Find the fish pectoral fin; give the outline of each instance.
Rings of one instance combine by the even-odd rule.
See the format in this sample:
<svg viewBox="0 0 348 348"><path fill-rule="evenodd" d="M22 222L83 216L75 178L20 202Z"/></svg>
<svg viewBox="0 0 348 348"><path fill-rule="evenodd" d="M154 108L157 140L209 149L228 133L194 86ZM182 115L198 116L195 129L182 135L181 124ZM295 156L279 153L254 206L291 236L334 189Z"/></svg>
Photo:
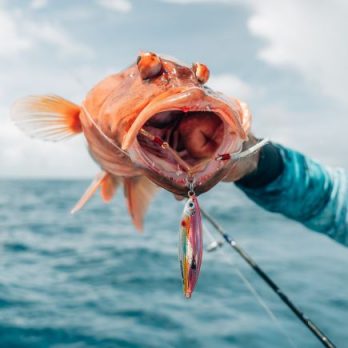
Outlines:
<svg viewBox="0 0 348 348"><path fill-rule="evenodd" d="M101 189L100 193L102 198L105 203L110 202L113 197L115 194L116 190L120 183L120 178L110 174L107 174L104 178L101 183Z"/></svg>
<svg viewBox="0 0 348 348"><path fill-rule="evenodd" d="M134 225L138 231L143 231L143 222L144 216L146 212L150 202L158 187L148 179L144 176L138 176L140 177L126 178L124 180L124 192L127 204L128 210L131 216Z"/></svg>
<svg viewBox="0 0 348 348"><path fill-rule="evenodd" d="M52 95L45 95L41 96L28 96L17 101L13 106L11 110L11 117L14 122L23 132L32 137L44 140L55 141L59 141L67 138L82 132L82 128L80 118L80 107L77 105L61 97Z"/></svg>
<svg viewBox="0 0 348 348"><path fill-rule="evenodd" d="M98 174L89 186L80 199L76 204L71 211L71 214L73 214L80 210L94 194L100 186L101 191L101 195L104 202L109 202L112 198L115 192L120 180L112 175L104 171Z"/></svg>

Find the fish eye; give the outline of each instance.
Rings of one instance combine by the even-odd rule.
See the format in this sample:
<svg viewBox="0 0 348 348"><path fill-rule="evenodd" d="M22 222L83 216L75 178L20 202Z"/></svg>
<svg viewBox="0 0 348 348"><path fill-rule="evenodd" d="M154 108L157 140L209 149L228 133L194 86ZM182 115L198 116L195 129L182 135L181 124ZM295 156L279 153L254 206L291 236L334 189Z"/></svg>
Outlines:
<svg viewBox="0 0 348 348"><path fill-rule="evenodd" d="M195 204L194 206L193 202L190 202L188 205L188 208L192 213L195 209Z"/></svg>
<svg viewBox="0 0 348 348"><path fill-rule="evenodd" d="M137 65L141 78L144 80L155 77L155 76L159 75L162 71L162 62L159 56L158 57L155 53L149 52L145 52L147 53L141 53L137 58Z"/></svg>
<svg viewBox="0 0 348 348"><path fill-rule="evenodd" d="M199 63L193 63L192 65L192 69L198 81L202 84L206 83L207 82L209 78L210 72L208 68L205 64Z"/></svg>

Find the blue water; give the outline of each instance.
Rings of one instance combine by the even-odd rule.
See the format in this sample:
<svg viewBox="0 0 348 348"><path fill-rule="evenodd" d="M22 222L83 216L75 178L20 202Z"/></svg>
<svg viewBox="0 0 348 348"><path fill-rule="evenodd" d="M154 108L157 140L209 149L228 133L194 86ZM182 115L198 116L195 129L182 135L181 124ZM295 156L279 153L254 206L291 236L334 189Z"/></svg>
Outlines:
<svg viewBox="0 0 348 348"><path fill-rule="evenodd" d="M266 347L292 347L283 331L287 332L296 347L321 347L318 342L235 253L226 246L219 251L211 253L205 252L200 279L192 300L183 298L177 252L178 226L182 205L165 192L158 193L147 215L145 232L141 235L135 232L128 217L121 193L110 205L104 205L98 196L94 197L82 211L75 216L70 216L69 211L86 187L88 181L0 181L0 347L53 347L57 348L108 347L241 347L257 348ZM232 234L312 320L316 322L339 347L348 347L348 250L326 238L280 216L265 212L250 202L231 184L222 184L201 198L201 204ZM267 303L277 317L282 330L274 323L235 273L236 266L240 269Z"/></svg>

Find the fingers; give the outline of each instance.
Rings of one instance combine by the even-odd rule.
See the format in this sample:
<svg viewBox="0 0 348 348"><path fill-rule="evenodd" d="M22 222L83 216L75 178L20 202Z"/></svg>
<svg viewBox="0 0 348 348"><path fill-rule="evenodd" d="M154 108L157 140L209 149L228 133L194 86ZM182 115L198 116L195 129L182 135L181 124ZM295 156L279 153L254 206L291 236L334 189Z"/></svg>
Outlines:
<svg viewBox="0 0 348 348"><path fill-rule="evenodd" d="M227 174L222 181L227 182L233 182L238 180L251 173L256 170L258 165L259 159L259 150L253 154L245 158L239 159L231 168ZM253 134L249 134L249 138L247 142L244 143L243 147L243 151L246 150L258 142L257 138Z"/></svg>

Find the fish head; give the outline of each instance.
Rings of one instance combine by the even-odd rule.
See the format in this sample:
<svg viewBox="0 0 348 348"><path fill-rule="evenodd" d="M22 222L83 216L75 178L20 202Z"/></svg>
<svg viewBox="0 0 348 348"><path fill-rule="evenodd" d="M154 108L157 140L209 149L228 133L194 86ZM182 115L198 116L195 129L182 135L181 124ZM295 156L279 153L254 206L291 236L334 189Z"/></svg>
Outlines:
<svg viewBox="0 0 348 348"><path fill-rule="evenodd" d="M193 216L195 214L196 210L195 203L197 199L193 196L194 197L189 197L189 198L186 202L184 208L184 214L187 216Z"/></svg>
<svg viewBox="0 0 348 348"><path fill-rule="evenodd" d="M194 185L195 194L199 194L208 190L221 180L234 165L231 161L220 161L215 159L221 154L238 152L248 138L251 116L245 104L236 99L228 97L206 86L209 76L209 70L206 65L199 63L187 66L172 59L161 57L153 53L143 53L138 57L137 62L119 75L118 87L109 93L104 120L107 124L106 131L110 131L136 166L141 168L147 177L160 186L178 195L186 195L190 184Z"/></svg>

